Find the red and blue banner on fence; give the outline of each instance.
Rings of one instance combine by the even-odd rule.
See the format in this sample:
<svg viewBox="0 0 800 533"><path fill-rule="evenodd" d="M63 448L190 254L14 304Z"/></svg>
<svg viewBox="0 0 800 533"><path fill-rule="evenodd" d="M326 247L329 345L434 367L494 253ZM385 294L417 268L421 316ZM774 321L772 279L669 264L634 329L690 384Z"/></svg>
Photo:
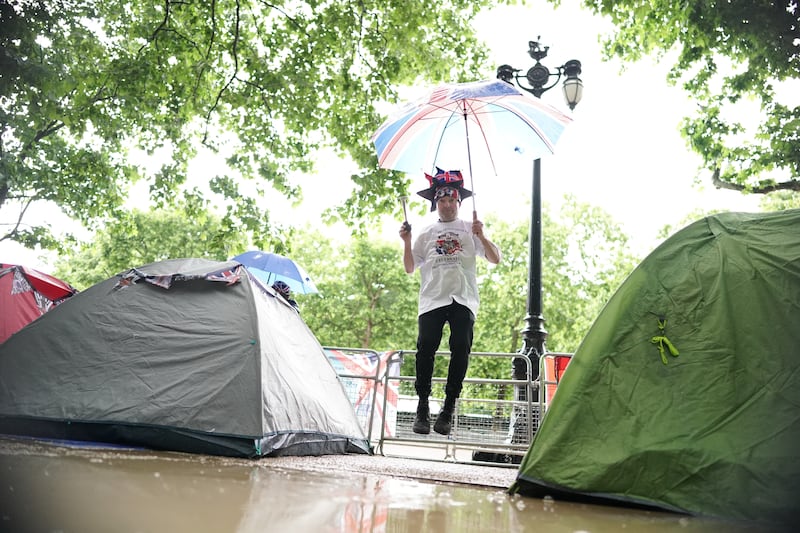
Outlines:
<svg viewBox="0 0 800 533"><path fill-rule="evenodd" d="M368 350L331 349L326 347L325 351L328 359L339 376L364 432L371 439L380 438L382 429L384 437L396 436L398 392L398 381L388 379L388 390L386 376L397 377L400 372L400 359L391 357L398 353L394 351L380 353Z"/></svg>

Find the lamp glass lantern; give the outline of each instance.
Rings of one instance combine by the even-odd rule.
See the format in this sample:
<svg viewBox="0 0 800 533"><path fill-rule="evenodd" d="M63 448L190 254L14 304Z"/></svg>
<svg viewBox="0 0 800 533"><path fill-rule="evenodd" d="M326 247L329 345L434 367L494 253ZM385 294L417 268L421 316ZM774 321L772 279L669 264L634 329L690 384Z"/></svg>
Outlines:
<svg viewBox="0 0 800 533"><path fill-rule="evenodd" d="M567 104L572 111L579 102L582 97L583 84L579 76L581 72L581 65L579 61L575 60L571 60L563 65L563 70L566 77L563 83L562 89Z"/></svg>

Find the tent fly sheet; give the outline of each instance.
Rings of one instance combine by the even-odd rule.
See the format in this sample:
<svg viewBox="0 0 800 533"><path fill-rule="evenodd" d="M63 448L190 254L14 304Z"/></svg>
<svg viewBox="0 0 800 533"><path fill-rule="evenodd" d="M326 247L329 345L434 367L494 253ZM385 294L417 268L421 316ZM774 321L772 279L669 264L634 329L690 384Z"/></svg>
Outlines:
<svg viewBox="0 0 800 533"><path fill-rule="evenodd" d="M726 213L704 218L676 233L651 253L631 274L607 303L572 358L550 407L522 463L512 491L534 496L646 506L695 514L768 523L800 525L800 257L800 209L764 214Z"/></svg>
<svg viewBox="0 0 800 533"><path fill-rule="evenodd" d="M223 263L201 259L176 259L138 267L82 291L0 345L0 432L54 438L127 444L152 448L235 456L314 455L337 453L369 453L370 449L340 382L321 345L297 313L269 287L264 287L236 262Z"/></svg>

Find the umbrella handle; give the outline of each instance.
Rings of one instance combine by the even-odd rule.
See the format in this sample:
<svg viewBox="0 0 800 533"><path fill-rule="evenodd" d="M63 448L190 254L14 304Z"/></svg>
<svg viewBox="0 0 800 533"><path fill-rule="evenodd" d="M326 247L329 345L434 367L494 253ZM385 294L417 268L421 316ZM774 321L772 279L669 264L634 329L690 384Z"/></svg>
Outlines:
<svg viewBox="0 0 800 533"><path fill-rule="evenodd" d="M404 220L403 224L407 231L411 231L411 227L408 221L406 203L408 200L408 196L400 196L399 199L401 202L403 210L404 216Z"/></svg>

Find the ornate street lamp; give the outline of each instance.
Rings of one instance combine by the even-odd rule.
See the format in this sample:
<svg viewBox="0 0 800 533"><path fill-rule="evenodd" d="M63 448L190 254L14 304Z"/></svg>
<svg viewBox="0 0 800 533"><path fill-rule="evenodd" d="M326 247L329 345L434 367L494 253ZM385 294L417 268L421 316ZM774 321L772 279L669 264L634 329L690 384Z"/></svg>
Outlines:
<svg viewBox="0 0 800 533"><path fill-rule="evenodd" d="M540 99L542 94L556 85L562 76L566 76L562 89L567 104L572 111L582 98L582 80L578 77L581 73L581 63L577 60L571 60L556 68L556 72L552 73L547 67L541 64L541 60L547 56L549 47L542 48L538 41L530 41L528 54L537 62L523 76L520 69L516 69L506 64L497 68L497 78L509 83L516 80L518 86ZM545 86L552 77L556 77L550 85ZM519 81L526 80L524 84Z"/></svg>
<svg viewBox="0 0 800 533"><path fill-rule="evenodd" d="M532 370L535 374L531 379L537 378L539 370L539 358L544 355L547 332L544 327L545 320L542 314L542 297L541 274L542 265L541 236L541 159L535 159L533 166L532 209L530 227L529 250L529 266L526 326L522 331L523 341L521 352L527 356L530 361ZM528 54L537 62L523 75L520 69L516 69L506 64L497 68L497 78L511 84L515 81L519 87L539 98L545 92L552 88L564 77L563 94L570 109L574 109L582 97L583 84L579 76L581 72L581 63L577 60L571 60L558 67L552 72L540 62L547 56L549 47L541 47L539 41L530 41ZM527 368L523 360L514 360L514 379L527 379ZM517 392L518 400L527 400L524 389Z"/></svg>

